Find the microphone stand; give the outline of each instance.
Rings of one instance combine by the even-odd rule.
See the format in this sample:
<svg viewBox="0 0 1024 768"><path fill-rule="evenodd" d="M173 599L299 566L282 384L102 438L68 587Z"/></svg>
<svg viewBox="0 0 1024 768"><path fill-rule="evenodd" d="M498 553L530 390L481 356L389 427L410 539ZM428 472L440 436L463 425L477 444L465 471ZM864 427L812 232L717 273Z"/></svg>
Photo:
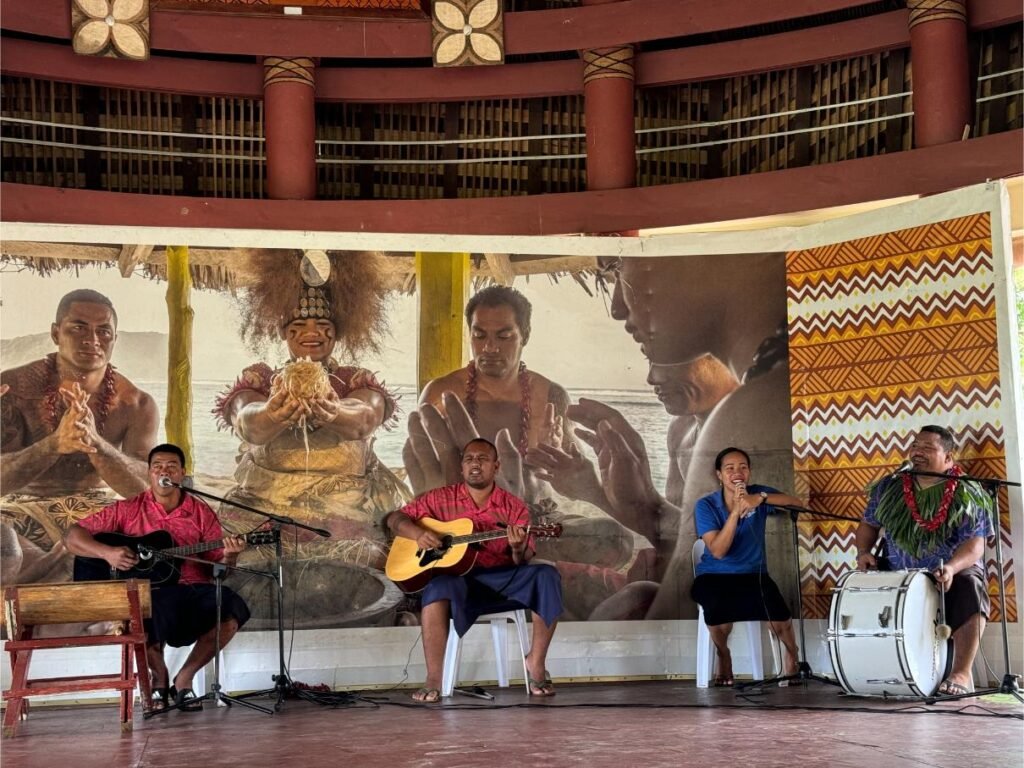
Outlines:
<svg viewBox="0 0 1024 768"><path fill-rule="evenodd" d="M797 672L793 674L781 675L761 680L754 680L735 686L738 691L777 683L781 686L788 685L790 681L812 680L829 685L840 686L838 681L814 673L807 659L803 610L799 557L799 541L797 523L800 514L812 515L824 519L847 520L857 521L849 517L833 515L801 507L786 505L772 505L775 509L789 512L791 523L792 540L796 562L795 583L798 599L798 610L797 621L799 633L799 655Z"/></svg>
<svg viewBox="0 0 1024 768"><path fill-rule="evenodd" d="M272 676L273 686L268 689L246 693L234 698L241 700L257 696L268 695L275 696L274 711L279 711L285 698L292 696L307 698L306 692L296 688L287 673L285 658L284 625L284 581L282 541L280 531L282 525L288 525L310 531L326 539L332 535L329 531L313 527L297 521L290 517L273 514L248 505L181 485L171 483L190 493L227 504L231 506L261 515L273 523L271 528L275 533L275 550L276 574L266 574L275 580L277 592L277 624L279 659L278 674Z"/></svg>
<svg viewBox="0 0 1024 768"><path fill-rule="evenodd" d="M1000 487L1021 487L1021 483L998 478L974 476L965 474L954 477L944 473L921 470L909 470L906 474L940 478L945 480L972 481L982 485L993 500L993 509L992 513L998 583L1004 666L1004 674L998 688L987 688L964 694L929 697L925 701L930 704L938 700L947 701L999 693L1012 695L1019 702L1024 703L1019 683L1019 675L1011 673L1008 633L1006 621L1006 606L1000 524L999 501L998 495ZM979 652L981 639L979 636Z"/></svg>
<svg viewBox="0 0 1024 768"><path fill-rule="evenodd" d="M181 704L172 704L162 709L146 711L143 716L145 720L177 710L195 707L196 702L211 700L230 706L234 703L271 715L275 713L272 709L223 693L220 681L221 632L222 618L222 588L224 575L227 570L239 571L259 576L274 578L274 574L238 566L229 566L223 563L215 563L199 558L187 556L176 556L174 560L189 560L206 565L212 565L212 573L215 585L216 609L214 671L213 681L208 692L202 696L186 701Z"/></svg>

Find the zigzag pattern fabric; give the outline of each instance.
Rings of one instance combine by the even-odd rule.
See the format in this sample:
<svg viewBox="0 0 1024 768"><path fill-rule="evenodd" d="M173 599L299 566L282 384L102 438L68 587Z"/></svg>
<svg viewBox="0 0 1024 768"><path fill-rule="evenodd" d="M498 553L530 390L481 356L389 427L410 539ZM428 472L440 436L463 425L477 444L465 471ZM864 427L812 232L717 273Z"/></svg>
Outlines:
<svg viewBox="0 0 1024 768"><path fill-rule="evenodd" d="M959 439L959 461L970 474L1005 476L1006 466L1002 421L994 278L990 215L984 213L787 254L790 384L797 493L808 498L813 509L850 518L851 522L834 521L800 523L800 555L805 617L826 618L837 577L855 565L854 531L866 503L865 487L903 462L917 428L929 422L951 427ZM1004 492L1000 499L1008 621L1017 620L1008 501ZM989 593L997 595L996 564L988 561Z"/></svg>

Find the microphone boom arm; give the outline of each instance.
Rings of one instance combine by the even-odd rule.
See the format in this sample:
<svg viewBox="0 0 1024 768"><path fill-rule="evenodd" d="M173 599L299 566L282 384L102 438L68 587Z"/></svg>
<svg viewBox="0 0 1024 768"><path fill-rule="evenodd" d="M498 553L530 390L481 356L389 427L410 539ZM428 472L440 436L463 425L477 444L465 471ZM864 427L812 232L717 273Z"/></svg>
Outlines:
<svg viewBox="0 0 1024 768"><path fill-rule="evenodd" d="M164 487L175 487L196 495L221 502L225 504L261 515L278 523L291 525L308 530L322 537L327 538L331 537L331 533L326 530L313 527L297 521L290 517L273 514L248 505L199 490L193 487L188 487L183 484L173 482L168 478L161 478L158 484Z"/></svg>

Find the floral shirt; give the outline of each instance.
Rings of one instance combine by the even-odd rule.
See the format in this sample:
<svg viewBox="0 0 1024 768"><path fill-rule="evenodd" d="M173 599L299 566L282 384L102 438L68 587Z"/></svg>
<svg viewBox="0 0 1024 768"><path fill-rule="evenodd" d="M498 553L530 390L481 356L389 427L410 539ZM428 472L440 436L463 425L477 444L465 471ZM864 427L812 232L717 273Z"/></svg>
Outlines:
<svg viewBox="0 0 1024 768"><path fill-rule="evenodd" d="M493 530L509 525L527 526L530 522L529 510L522 500L500 488L495 486L485 506L478 508L463 482L428 491L406 505L401 511L409 517L416 520L427 517L443 522L449 522L456 519L467 518L472 519L474 532ZM511 550L505 537L477 543L478 551L476 565L485 568L513 565Z"/></svg>
<svg viewBox="0 0 1024 768"><path fill-rule="evenodd" d="M137 537L161 530L169 533L176 546L187 546L223 538L222 528L215 513L206 503L194 496L184 492L181 503L169 512L155 500L150 489L132 498L118 501L79 521L79 525L92 534L107 532ZM210 568L190 560L181 560L180 565L180 584L208 583L212 580ZM223 548L217 548L194 556L213 562L219 562L223 555Z"/></svg>

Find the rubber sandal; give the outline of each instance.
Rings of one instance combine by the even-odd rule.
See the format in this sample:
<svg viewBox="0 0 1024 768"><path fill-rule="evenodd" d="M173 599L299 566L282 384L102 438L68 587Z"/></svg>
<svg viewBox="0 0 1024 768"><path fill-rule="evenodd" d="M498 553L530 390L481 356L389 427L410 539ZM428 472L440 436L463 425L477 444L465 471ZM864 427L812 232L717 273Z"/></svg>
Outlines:
<svg viewBox="0 0 1024 768"><path fill-rule="evenodd" d="M529 694L533 696L548 697L556 695L549 673L545 672L545 676L543 680L538 680L531 678L527 679L529 690Z"/></svg>
<svg viewBox="0 0 1024 768"><path fill-rule="evenodd" d="M152 690L152 697L150 701L149 711L161 711L166 709L170 704L170 687L154 687Z"/></svg>
<svg viewBox="0 0 1024 768"><path fill-rule="evenodd" d="M191 688L186 688L175 691L174 697L175 707L183 712L190 712L201 711L203 707L202 702Z"/></svg>
<svg viewBox="0 0 1024 768"><path fill-rule="evenodd" d="M411 697L415 702L425 704L432 704L439 703L441 699L441 691L437 688L420 687Z"/></svg>
<svg viewBox="0 0 1024 768"><path fill-rule="evenodd" d="M960 696L968 694L971 692L967 687L949 680L945 680L940 684L938 691L939 695Z"/></svg>

